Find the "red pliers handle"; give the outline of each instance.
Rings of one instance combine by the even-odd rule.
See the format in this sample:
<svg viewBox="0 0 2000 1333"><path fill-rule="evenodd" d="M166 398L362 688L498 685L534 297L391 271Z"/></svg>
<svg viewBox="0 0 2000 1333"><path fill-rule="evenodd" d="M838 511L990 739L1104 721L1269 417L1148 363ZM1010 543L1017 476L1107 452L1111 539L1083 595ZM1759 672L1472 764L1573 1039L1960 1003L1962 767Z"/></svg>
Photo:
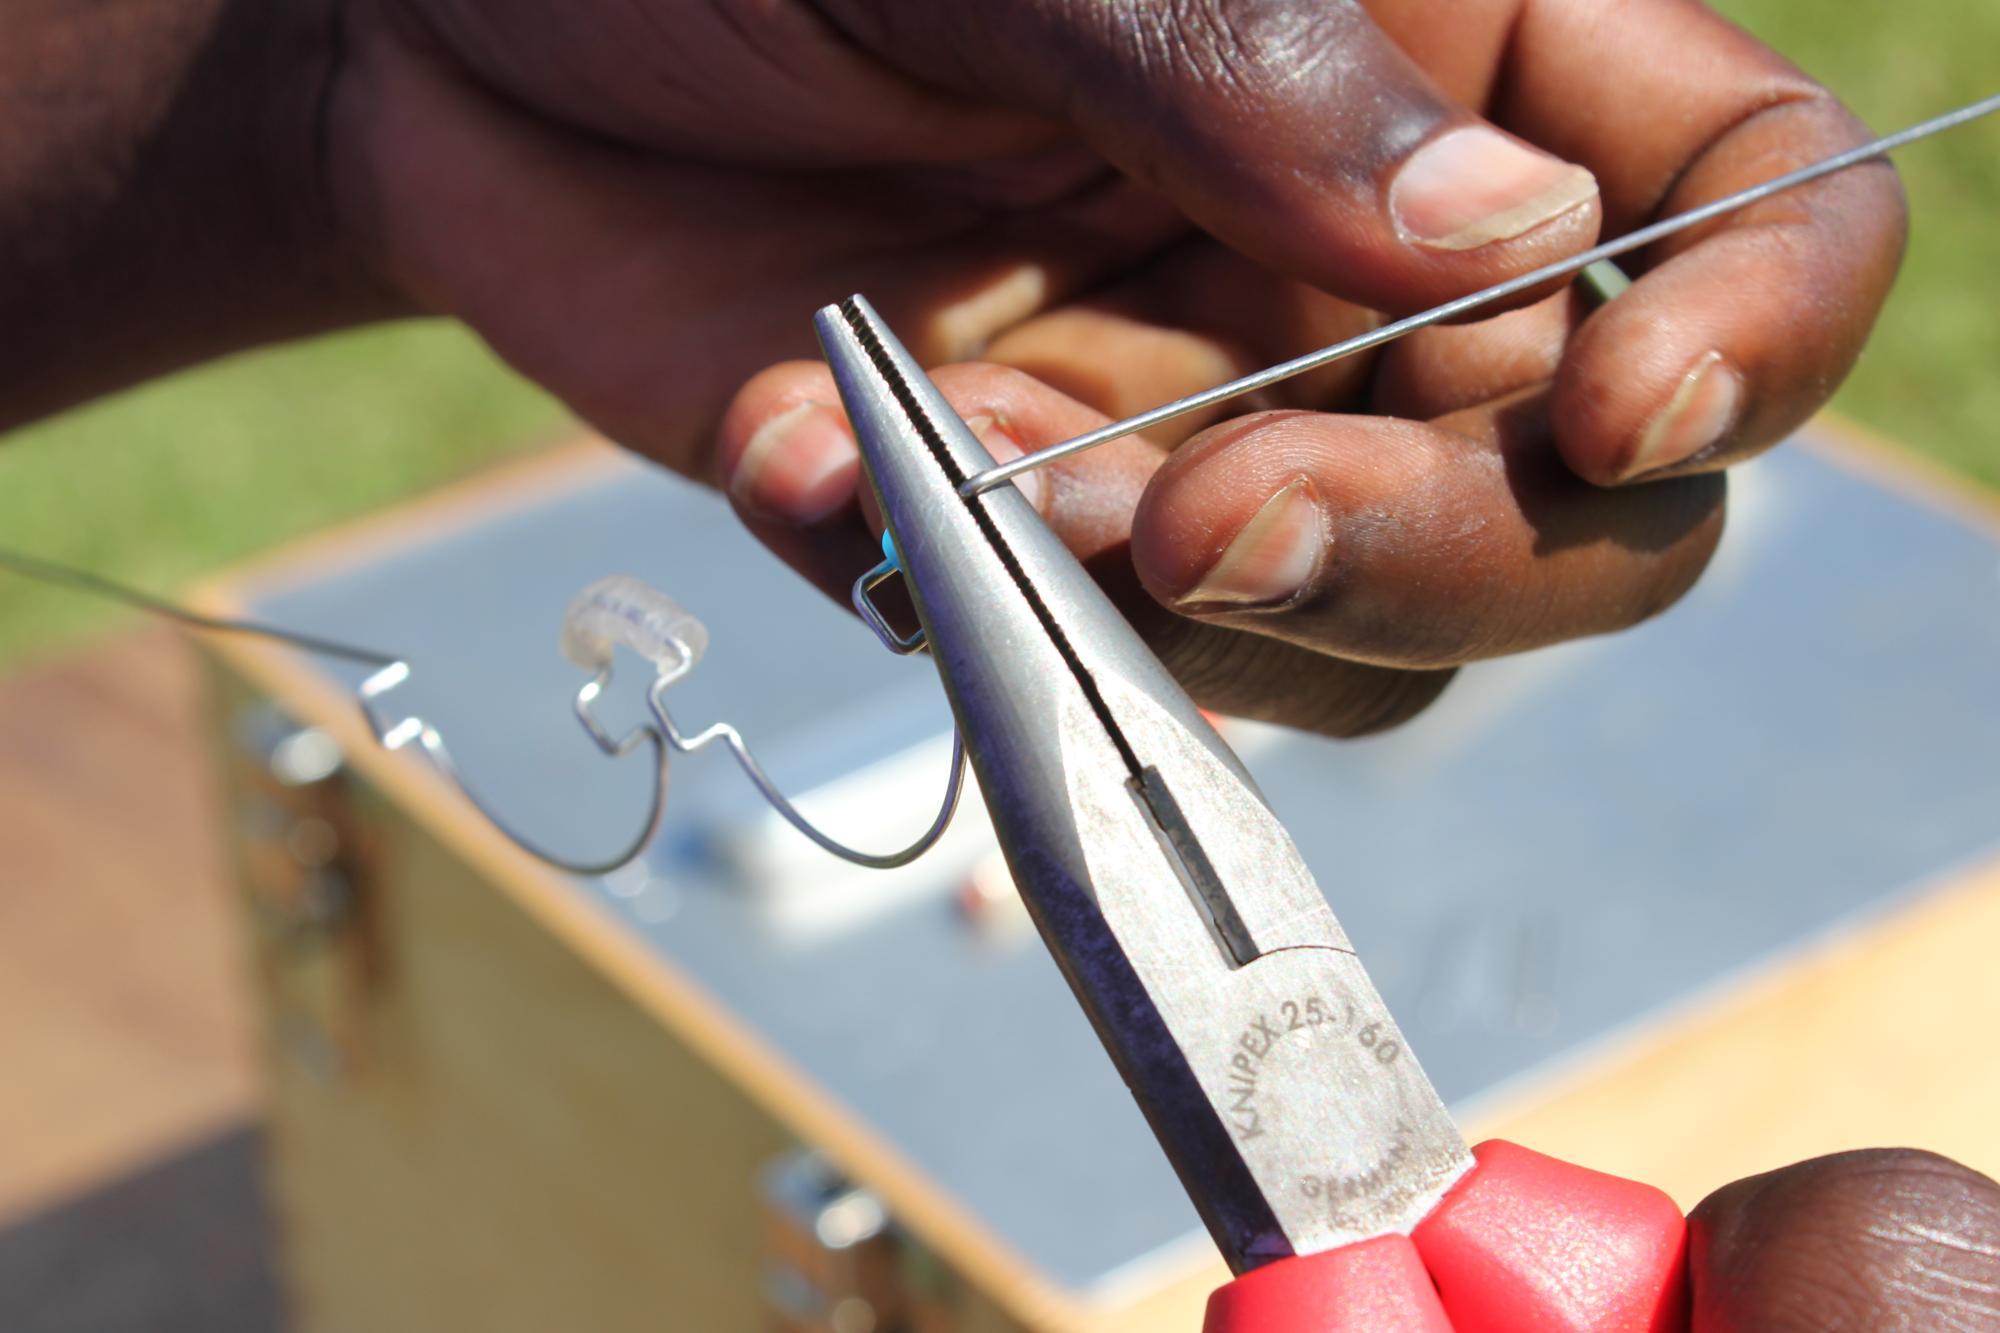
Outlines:
<svg viewBox="0 0 2000 1333"><path fill-rule="evenodd" d="M1686 1223L1674 1201L1659 1189L1575 1166L1497 1139L1474 1147L1476 1163L1409 1236L1387 1235L1319 1254L1285 1259L1255 1269L1217 1290L1210 1299L1203 1333L1670 1333L1687 1327Z"/></svg>

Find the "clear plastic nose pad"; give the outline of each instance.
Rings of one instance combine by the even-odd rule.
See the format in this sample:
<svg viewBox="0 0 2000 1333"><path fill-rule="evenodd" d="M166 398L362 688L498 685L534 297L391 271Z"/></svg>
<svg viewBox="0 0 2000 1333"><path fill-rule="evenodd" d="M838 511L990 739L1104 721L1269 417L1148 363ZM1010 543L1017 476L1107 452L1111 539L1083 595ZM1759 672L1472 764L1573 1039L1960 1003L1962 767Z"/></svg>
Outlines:
<svg viewBox="0 0 2000 1333"><path fill-rule="evenodd" d="M631 576L617 575L599 579L574 597L565 612L561 636L561 651L567 660L582 669L597 672L611 669L616 648L622 646L654 665L662 678L676 679L690 671L706 651L710 637L706 626L674 599Z"/></svg>
<svg viewBox="0 0 2000 1333"><path fill-rule="evenodd" d="M706 651L709 639L707 626L670 596L629 575L614 575L596 581L577 594L565 609L559 647L565 659L593 675L580 689L573 703L576 716L593 741L608 754L620 756L647 737L657 744L669 739L651 727L637 728L622 738L614 738L598 720L593 707L611 680L617 648L623 647L655 667L654 691L675 682L690 672ZM669 748L660 746L661 786L664 790Z"/></svg>
<svg viewBox="0 0 2000 1333"><path fill-rule="evenodd" d="M668 752L690 752L721 741L770 805L803 835L828 852L868 868L891 868L910 862L930 848L945 831L963 790L963 747L956 735L946 791L934 823L915 842L895 852L876 854L859 851L832 838L806 819L773 784L737 730L730 724L718 723L690 736L677 726L664 698L668 688L689 673L708 648L709 631L699 619L671 597L628 575L600 579L575 596L565 612L560 642L565 658L593 676L580 690L574 703L578 719L595 742L609 754L622 754L647 739L660 750L658 801L664 801ZM593 706L609 684L620 647L651 664L657 673L646 695L655 722L615 740L597 719ZM662 813L656 806L650 823L656 826Z"/></svg>

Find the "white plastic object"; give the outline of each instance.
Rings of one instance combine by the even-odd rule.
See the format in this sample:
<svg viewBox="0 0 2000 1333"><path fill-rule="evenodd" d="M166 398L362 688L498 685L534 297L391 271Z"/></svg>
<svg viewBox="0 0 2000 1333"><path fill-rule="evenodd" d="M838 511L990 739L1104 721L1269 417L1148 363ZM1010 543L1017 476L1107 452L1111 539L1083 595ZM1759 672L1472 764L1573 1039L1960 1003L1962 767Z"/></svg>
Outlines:
<svg viewBox="0 0 2000 1333"><path fill-rule="evenodd" d="M700 620L667 595L628 575L613 575L592 583L572 600L564 615L561 648L566 660L583 669L600 672L611 665L616 646L623 646L655 665L662 676L678 676L691 669L706 651L709 632Z"/></svg>

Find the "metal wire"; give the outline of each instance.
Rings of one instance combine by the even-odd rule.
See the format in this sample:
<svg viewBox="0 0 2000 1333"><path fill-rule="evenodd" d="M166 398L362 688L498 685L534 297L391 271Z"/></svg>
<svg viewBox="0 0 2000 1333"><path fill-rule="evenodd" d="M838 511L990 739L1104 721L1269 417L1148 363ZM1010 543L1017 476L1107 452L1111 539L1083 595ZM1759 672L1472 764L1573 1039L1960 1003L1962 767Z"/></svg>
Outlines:
<svg viewBox="0 0 2000 1333"><path fill-rule="evenodd" d="M674 749L690 753L720 740L730 750L740 767L774 810L799 832L827 852L855 864L872 869L893 869L917 859L943 836L961 800L965 767L963 735L954 728L950 771L945 794L932 825L912 843L892 853L871 855L834 840L806 818L774 784L734 726L726 723L717 723L690 737L679 731L664 703L663 695L673 678L662 675L648 691L649 704L660 730Z"/></svg>
<svg viewBox="0 0 2000 1333"><path fill-rule="evenodd" d="M644 821L638 833L615 854L603 859L577 859L556 853L518 829L477 791L464 775L438 729L419 715L410 714L390 723L378 709L378 702L410 678L411 668L398 659L369 676L358 689L361 711L377 741L388 751L399 751L416 741L433 765L484 818L518 847L552 866L578 876L593 877L609 874L639 858L663 822L668 781L668 754L659 734L649 727L637 728L622 738L613 739L586 714L582 700L609 679L607 670L582 688L577 708L588 735L605 755L620 759L644 742L653 748L652 789Z"/></svg>
<svg viewBox="0 0 2000 1333"><path fill-rule="evenodd" d="M588 717L585 728L599 748L612 757L621 757L642 742L650 743L655 753L653 789L644 826L639 835L609 859L575 859L553 852L511 825L466 779L437 727L413 713L389 722L378 708L380 701L412 676L410 665L399 656L245 618L221 617L201 613L97 574L0 547L0 566L30 579L111 600L196 631L256 637L286 644L317 656L376 668L358 688L359 709L376 742L395 752L417 741L434 765L468 803L513 842L532 855L570 873L586 876L606 875L635 859L656 833L664 815L667 772L665 747L659 734L646 727L615 741ZM607 672L584 690L600 685Z"/></svg>
<svg viewBox="0 0 2000 1333"><path fill-rule="evenodd" d="M1194 411L1211 406L1385 344L1416 331L1452 319L1635 250L1800 185L1883 156L1896 149L2000 111L2000 93L1640 229L1560 261L1310 353L1177 400L978 473L961 484L959 493L969 498L1039 468Z"/></svg>
<svg viewBox="0 0 2000 1333"><path fill-rule="evenodd" d="M614 856L580 860L556 853L514 826L468 781L437 727L416 713L391 719L382 703L413 674L408 662L398 656L250 619L206 615L96 574L0 547L0 565L30 579L109 599L200 632L253 636L286 644L315 655L375 668L357 689L360 711L374 739L392 753L416 743L463 798L506 837L534 857L569 873L590 878L609 874L637 859L656 835L664 818L670 751L690 752L722 740L753 785L788 823L827 852L864 867L886 869L910 863L934 845L945 831L961 799L965 769L963 738L954 730L951 770L938 814L928 829L908 846L886 854L867 853L840 843L811 823L776 787L734 726L719 722L692 736L683 735L673 720L662 695L686 670L662 671L648 690L648 704L657 724L642 724L615 738L599 721L593 707L612 679L611 667L603 667L579 690L572 707L585 732L601 752L616 760L645 745L652 750L652 790L642 828Z"/></svg>
<svg viewBox="0 0 2000 1333"><path fill-rule="evenodd" d="M287 644L315 655L375 668L358 689L361 712L377 742L393 752L416 742L461 795L510 840L548 864L585 877L607 874L635 860L658 831L664 815L670 751L693 752L720 740L768 803L799 832L829 853L868 868L894 868L916 859L942 836L963 794L964 739L954 730L951 770L943 802L930 828L905 848L886 854L865 853L837 841L812 824L776 787L734 726L719 722L690 737L679 730L664 702L664 692L682 673L662 672L647 692L654 721L614 738L599 722L592 708L612 677L607 665L579 690L573 707L587 735L607 757L620 758L645 744L653 750L653 789L644 824L637 836L610 859L578 860L556 854L511 826L467 781L437 728L414 713L389 722L379 707L384 698L409 679L412 668L398 656L248 619L206 615L83 570L0 547L0 565L26 577L113 600L198 631L253 636ZM1566 259L1325 348L1150 410L973 476L959 487L968 498L1074 454L1367 350L1647 246L1691 227L2000 110L1998 94L1641 229Z"/></svg>
<svg viewBox="0 0 2000 1333"><path fill-rule="evenodd" d="M209 616L92 573L13 550L0 547L0 565L30 579L126 604L141 611L200 631L260 637L292 645L319 656L382 668L401 662L396 656L250 620Z"/></svg>

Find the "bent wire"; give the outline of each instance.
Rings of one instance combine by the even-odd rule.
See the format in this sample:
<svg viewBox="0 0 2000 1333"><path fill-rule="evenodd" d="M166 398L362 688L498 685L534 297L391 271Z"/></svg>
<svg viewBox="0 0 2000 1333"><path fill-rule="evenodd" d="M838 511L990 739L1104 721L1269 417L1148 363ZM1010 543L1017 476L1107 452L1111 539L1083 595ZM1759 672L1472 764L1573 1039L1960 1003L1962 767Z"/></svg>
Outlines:
<svg viewBox="0 0 2000 1333"><path fill-rule="evenodd" d="M613 576L595 582L576 597L565 616L562 649L572 663L596 673L577 695L576 709L587 730L608 754L614 745L629 749L639 736L649 736L680 752L692 752L721 741L768 804L800 833L830 854L870 869L890 869L909 863L929 849L945 832L962 795L965 768L963 739L955 729L946 790L932 824L910 844L890 853L870 853L845 845L818 828L776 787L735 726L721 721L691 735L682 732L666 706L665 691L690 671L707 648L707 628L671 598L630 576ZM610 680L614 648L621 646L653 664L658 672L646 695L656 725L640 727L614 743L595 718L591 706Z"/></svg>
<svg viewBox="0 0 2000 1333"><path fill-rule="evenodd" d="M606 875L635 860L655 836L664 818L670 752L692 752L721 740L759 793L790 825L827 852L867 868L890 869L916 860L942 837L962 796L965 767L962 738L954 731L950 776L937 815L927 830L908 845L889 853L871 853L845 845L818 828L776 787L735 726L718 722L690 736L681 731L666 705L664 691L689 672L708 646L706 626L671 599L635 579L619 576L598 581L578 595L564 617L563 655L593 674L576 694L573 709L586 735L607 757L620 758L643 746L651 748L653 781L643 826L615 854L599 859L569 857L551 850L515 827L467 779L438 728L416 713L393 717L385 701L413 675L409 663L399 656L253 620L204 614L87 571L0 547L0 566L34 580L116 601L197 631L257 637L284 643L314 655L373 668L356 691L362 717L378 744L394 752L416 743L461 796L513 843L552 866L580 876ZM612 679L614 648L623 646L655 664L657 674L646 695L653 720L614 738L593 709Z"/></svg>

